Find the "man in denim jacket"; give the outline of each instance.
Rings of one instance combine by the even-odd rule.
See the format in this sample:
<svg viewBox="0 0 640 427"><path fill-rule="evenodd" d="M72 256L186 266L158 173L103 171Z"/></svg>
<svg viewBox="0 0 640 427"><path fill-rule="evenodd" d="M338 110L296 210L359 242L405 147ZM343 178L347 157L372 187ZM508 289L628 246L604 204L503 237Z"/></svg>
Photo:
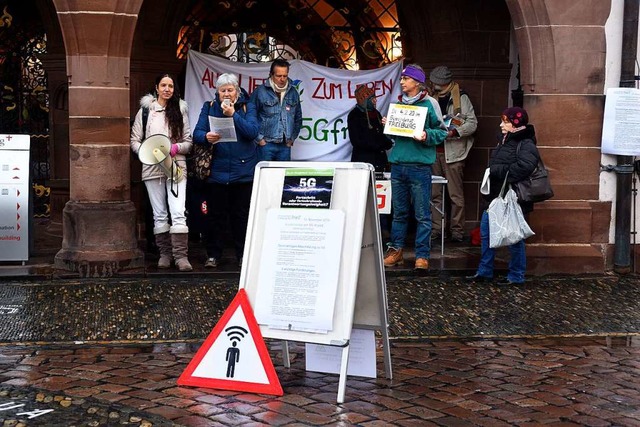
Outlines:
<svg viewBox="0 0 640 427"><path fill-rule="evenodd" d="M267 161L287 161L291 159L291 147L298 136L302 125L302 115L299 94L292 81L288 76L290 64L286 61L281 59L277 59L271 64L269 78L264 84L256 88L252 94L251 101L255 104L260 125L260 129L257 140L259 159Z"/></svg>

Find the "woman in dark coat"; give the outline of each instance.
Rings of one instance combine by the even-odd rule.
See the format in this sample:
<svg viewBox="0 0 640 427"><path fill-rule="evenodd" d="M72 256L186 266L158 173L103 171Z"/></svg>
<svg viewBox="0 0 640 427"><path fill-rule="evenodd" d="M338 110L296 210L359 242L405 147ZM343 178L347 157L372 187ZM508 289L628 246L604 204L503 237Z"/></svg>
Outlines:
<svg viewBox="0 0 640 427"><path fill-rule="evenodd" d="M519 107L512 107L505 110L502 115L501 129L503 138L491 155L489 163L490 173L490 193L484 196L486 201L489 202L499 196L502 185L508 172L507 183L512 184L528 178L537 166L540 156L537 147L534 127L528 123L528 116L526 111ZM467 279L477 282L492 281L496 249L489 248L489 225L488 212L483 210L480 226L481 232L481 258L476 274ZM510 258L507 277L497 283L504 285L524 283L526 267L525 242L522 240L516 244L509 246ZM519 202L525 215L533 210L533 204Z"/></svg>
<svg viewBox="0 0 640 427"><path fill-rule="evenodd" d="M204 189L207 206L206 223L204 237L207 254L205 268L216 268L222 255L224 236L229 223L239 266L241 265L249 212L254 171L258 158L257 149L254 141L259 132L259 127L255 105L249 101L248 95L239 85L237 75L225 73L219 76L216 82L217 93L213 101L204 103L196 126L193 133L193 143L207 146L213 145L213 150L210 175L204 184ZM209 116L221 118L229 118L233 120L237 141L221 141L221 135L210 128Z"/></svg>
<svg viewBox="0 0 640 427"><path fill-rule="evenodd" d="M381 122L381 114L376 108L376 98L373 90L365 84L358 86L355 92L357 105L348 113L348 130L351 143L353 146L351 161L368 163L372 164L377 172L382 172L386 170L388 163L386 151L391 148L392 142L383 132L384 127Z"/></svg>

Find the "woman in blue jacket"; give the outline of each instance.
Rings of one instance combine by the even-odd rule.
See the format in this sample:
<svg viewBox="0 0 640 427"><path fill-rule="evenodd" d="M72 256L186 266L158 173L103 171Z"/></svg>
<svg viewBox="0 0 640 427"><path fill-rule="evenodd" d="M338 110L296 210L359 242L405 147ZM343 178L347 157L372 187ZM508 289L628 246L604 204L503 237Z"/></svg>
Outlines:
<svg viewBox="0 0 640 427"><path fill-rule="evenodd" d="M254 142L258 134L259 128L255 106L251 103L245 90L240 88L237 76L228 72L219 76L216 82L217 93L213 101L205 102L201 110L198 121L193 133L193 143L201 145L213 145L212 150L211 172L203 187L207 204L207 212L205 216L204 237L207 255L206 268L216 268L223 252L223 237L229 220L238 264L241 265L249 211L254 170L258 160L256 146ZM209 116L221 118L232 118L238 140L221 142L221 135L210 127Z"/></svg>

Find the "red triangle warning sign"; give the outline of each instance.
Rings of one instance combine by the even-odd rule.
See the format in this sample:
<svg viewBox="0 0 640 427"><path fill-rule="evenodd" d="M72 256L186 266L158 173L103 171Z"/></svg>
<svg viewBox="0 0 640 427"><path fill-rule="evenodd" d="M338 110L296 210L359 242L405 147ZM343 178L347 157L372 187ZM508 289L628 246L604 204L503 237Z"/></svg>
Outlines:
<svg viewBox="0 0 640 427"><path fill-rule="evenodd" d="M241 288L216 325L178 380L178 385L184 385L283 396L283 391L256 321L245 290Z"/></svg>

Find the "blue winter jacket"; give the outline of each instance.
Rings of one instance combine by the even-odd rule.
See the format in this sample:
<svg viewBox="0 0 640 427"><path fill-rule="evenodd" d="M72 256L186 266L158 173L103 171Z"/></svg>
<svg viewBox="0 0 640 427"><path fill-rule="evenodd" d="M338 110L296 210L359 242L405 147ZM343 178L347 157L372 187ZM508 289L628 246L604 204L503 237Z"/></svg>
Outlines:
<svg viewBox="0 0 640 427"><path fill-rule="evenodd" d="M293 81L289 78L289 85L281 105L279 97L272 88L268 79L264 84L257 87L253 92L251 96L251 100L257 111L260 127L256 142L264 139L268 142L281 143L284 134L288 140L295 141L300 133L302 122L302 115L299 95Z"/></svg>
<svg viewBox="0 0 640 427"><path fill-rule="evenodd" d="M258 133L259 127L255 107L249 100L247 92L241 88L241 94L235 105L235 112L233 118L238 141L232 142L219 142L214 145L211 166L211 173L207 181L211 183L226 184L241 182L249 182L253 181L255 167L258 161L257 148L254 141ZM206 141L206 134L210 131L209 116L224 117L220 104L220 100L217 92L214 101L205 102L202 107L197 124L193 132L193 143L208 146L210 142Z"/></svg>

